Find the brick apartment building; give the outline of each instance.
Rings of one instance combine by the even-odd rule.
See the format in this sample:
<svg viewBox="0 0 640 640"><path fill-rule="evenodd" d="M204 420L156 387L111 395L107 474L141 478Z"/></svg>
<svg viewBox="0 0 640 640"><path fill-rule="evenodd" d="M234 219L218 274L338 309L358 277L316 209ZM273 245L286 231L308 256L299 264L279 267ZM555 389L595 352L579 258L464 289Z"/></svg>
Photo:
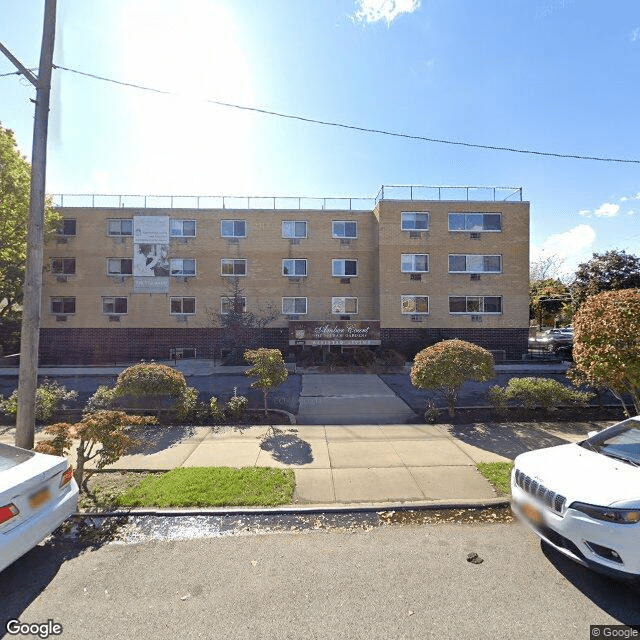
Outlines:
<svg viewBox="0 0 640 640"><path fill-rule="evenodd" d="M443 339L462 338L492 350L498 359L520 359L528 347L529 203L522 200L522 189L455 187L383 187L375 199L239 198L99 196L57 196L56 203L63 222L59 234L46 245L40 345L41 363L101 363L176 357L219 358L222 328L213 326L212 317L228 309L231 283L237 277L248 312L275 306L279 314L262 332L263 345L276 347L291 355L310 348L339 349L360 345L396 349L412 356L418 349Z"/></svg>

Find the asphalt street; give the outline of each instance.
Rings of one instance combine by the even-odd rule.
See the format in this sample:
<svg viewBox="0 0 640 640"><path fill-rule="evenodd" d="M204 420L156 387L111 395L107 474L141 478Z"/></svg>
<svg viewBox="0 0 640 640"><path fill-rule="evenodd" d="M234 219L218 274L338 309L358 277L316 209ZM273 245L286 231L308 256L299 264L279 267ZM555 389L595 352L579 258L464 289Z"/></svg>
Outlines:
<svg viewBox="0 0 640 640"><path fill-rule="evenodd" d="M236 535L208 539L130 544L110 544L82 553L40 545L0 574L0 634L10 618L31 624L51 620L62 625L64 639L119 638L135 639L216 638L395 638L471 638L476 639L587 640L590 624L640 624L640 596L626 587L591 573L545 547L519 524L439 524L431 525L389 525L373 528ZM466 560L469 553L475 552L484 562L475 565Z"/></svg>

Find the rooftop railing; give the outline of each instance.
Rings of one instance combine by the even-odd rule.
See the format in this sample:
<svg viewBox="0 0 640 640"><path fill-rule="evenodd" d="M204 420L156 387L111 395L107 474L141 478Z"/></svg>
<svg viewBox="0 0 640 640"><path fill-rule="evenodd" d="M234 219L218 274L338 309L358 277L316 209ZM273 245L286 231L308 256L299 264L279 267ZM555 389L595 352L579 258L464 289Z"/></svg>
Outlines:
<svg viewBox="0 0 640 640"><path fill-rule="evenodd" d="M383 185L375 198L363 197L222 196L147 195L75 194L55 194L51 196L55 207L100 208L213 209L294 210L372 211L379 200L423 200L484 201L522 201L522 187L459 186Z"/></svg>

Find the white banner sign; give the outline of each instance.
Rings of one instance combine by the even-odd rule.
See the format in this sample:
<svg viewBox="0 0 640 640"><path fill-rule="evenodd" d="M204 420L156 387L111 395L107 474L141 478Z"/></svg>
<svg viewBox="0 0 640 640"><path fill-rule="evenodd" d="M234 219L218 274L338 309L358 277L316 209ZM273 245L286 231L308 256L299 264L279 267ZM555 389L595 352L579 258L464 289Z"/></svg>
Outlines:
<svg viewBox="0 0 640 640"><path fill-rule="evenodd" d="M167 216L133 216L133 223L134 243L169 244L170 238L170 218Z"/></svg>

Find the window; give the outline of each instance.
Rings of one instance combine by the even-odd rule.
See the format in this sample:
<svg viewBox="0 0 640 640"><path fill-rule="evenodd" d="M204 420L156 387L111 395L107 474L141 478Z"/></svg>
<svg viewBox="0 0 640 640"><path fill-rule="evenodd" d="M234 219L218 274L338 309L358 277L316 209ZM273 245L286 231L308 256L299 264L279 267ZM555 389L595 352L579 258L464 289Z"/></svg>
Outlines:
<svg viewBox="0 0 640 640"><path fill-rule="evenodd" d="M282 259L282 272L284 276L294 277L297 276L307 276L307 259Z"/></svg>
<svg viewBox="0 0 640 640"><path fill-rule="evenodd" d="M331 308L332 314L357 314L358 312L357 297L332 297Z"/></svg>
<svg viewBox="0 0 640 640"><path fill-rule="evenodd" d="M457 313L464 314L497 314L502 313L502 297L498 296L449 296L449 312L453 314Z"/></svg>
<svg viewBox="0 0 640 640"><path fill-rule="evenodd" d="M491 231L498 232L502 230L501 223L501 213L449 213L449 231L465 231L472 232Z"/></svg>
<svg viewBox="0 0 640 640"><path fill-rule="evenodd" d="M429 258L428 254L401 254L401 271L406 272L413 273L417 272L421 273L429 271Z"/></svg>
<svg viewBox="0 0 640 640"><path fill-rule="evenodd" d="M357 221L332 221L332 237L337 238L349 239L353 239L357 238Z"/></svg>
<svg viewBox="0 0 640 640"><path fill-rule="evenodd" d="M282 237L287 238L307 238L307 221L282 221Z"/></svg>
<svg viewBox="0 0 640 640"><path fill-rule="evenodd" d="M282 313L286 315L290 315L307 314L307 297L282 297Z"/></svg>
<svg viewBox="0 0 640 640"><path fill-rule="evenodd" d="M332 262L332 275L340 277L348 277L357 276L357 260L353 260L333 259Z"/></svg>
<svg viewBox="0 0 640 640"><path fill-rule="evenodd" d="M235 310L236 313L246 313L246 297L242 296L243 297L226 297L221 299L221 314L225 315L231 313L229 312L234 311L234 304L237 304L237 308ZM235 299L238 301L234 303Z"/></svg>
<svg viewBox="0 0 640 640"><path fill-rule="evenodd" d="M221 220L221 237L233 238L246 237L246 221L242 220Z"/></svg>
<svg viewBox="0 0 640 640"><path fill-rule="evenodd" d="M195 259L170 259L170 276L196 276L196 263Z"/></svg>
<svg viewBox="0 0 640 640"><path fill-rule="evenodd" d="M56 258L51 258L50 264L51 272L52 274L61 275L71 275L76 273L76 258L66 258L58 257Z"/></svg>
<svg viewBox="0 0 640 640"><path fill-rule="evenodd" d="M449 254L449 273L501 273L501 255L473 255Z"/></svg>
<svg viewBox="0 0 640 640"><path fill-rule="evenodd" d="M76 307L76 297L53 297L50 299L51 305L51 313L56 314L71 314L75 313Z"/></svg>
<svg viewBox="0 0 640 640"><path fill-rule="evenodd" d="M221 276L246 276L246 259L221 259Z"/></svg>
<svg viewBox="0 0 640 640"><path fill-rule="evenodd" d="M401 212L401 230L406 231L419 231L428 230L429 226L429 212Z"/></svg>
<svg viewBox="0 0 640 640"><path fill-rule="evenodd" d="M132 219L108 219L108 236L131 236L133 232L133 223Z"/></svg>
<svg viewBox="0 0 640 640"><path fill-rule="evenodd" d="M195 297L170 297L170 314L188 314L192 315L195 314Z"/></svg>
<svg viewBox="0 0 640 640"><path fill-rule="evenodd" d="M429 300L428 296L402 295L401 298L401 310L403 314L429 314Z"/></svg>
<svg viewBox="0 0 640 640"><path fill-rule="evenodd" d="M108 275L132 275L132 266L133 260L126 258L107 258L107 271Z"/></svg>
<svg viewBox="0 0 640 640"><path fill-rule="evenodd" d="M127 314L128 299L125 297L102 297L102 313L107 314Z"/></svg>
<svg viewBox="0 0 640 640"><path fill-rule="evenodd" d="M76 236L76 219L62 219L60 225L58 229L58 235L65 236Z"/></svg>
<svg viewBox="0 0 640 640"><path fill-rule="evenodd" d="M196 220L174 220L172 219L170 223L170 235L173 237L195 237L196 233Z"/></svg>

